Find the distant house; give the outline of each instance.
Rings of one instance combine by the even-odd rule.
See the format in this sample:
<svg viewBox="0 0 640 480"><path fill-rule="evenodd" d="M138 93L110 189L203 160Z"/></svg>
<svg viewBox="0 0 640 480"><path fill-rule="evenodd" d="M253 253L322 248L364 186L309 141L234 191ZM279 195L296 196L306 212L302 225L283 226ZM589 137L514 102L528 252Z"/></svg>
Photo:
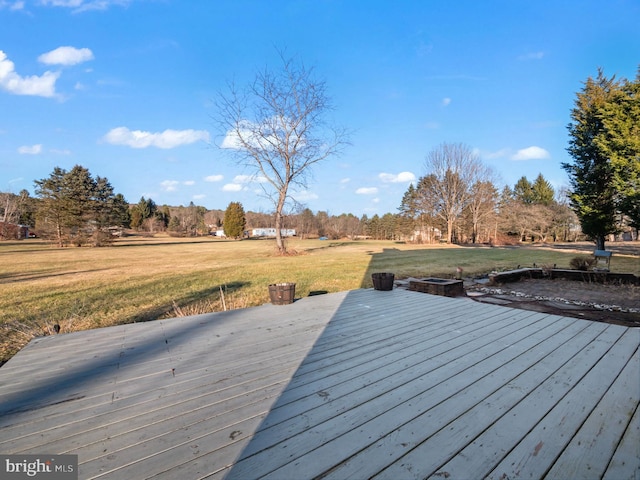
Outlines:
<svg viewBox="0 0 640 480"><path fill-rule="evenodd" d="M251 230L251 237L276 237L276 228L258 228ZM281 235L284 237L296 236L296 229L281 229Z"/></svg>
<svg viewBox="0 0 640 480"><path fill-rule="evenodd" d="M10 240L13 239L20 240L29 238L29 226L25 225L16 224L5 222L0 222L0 239Z"/></svg>

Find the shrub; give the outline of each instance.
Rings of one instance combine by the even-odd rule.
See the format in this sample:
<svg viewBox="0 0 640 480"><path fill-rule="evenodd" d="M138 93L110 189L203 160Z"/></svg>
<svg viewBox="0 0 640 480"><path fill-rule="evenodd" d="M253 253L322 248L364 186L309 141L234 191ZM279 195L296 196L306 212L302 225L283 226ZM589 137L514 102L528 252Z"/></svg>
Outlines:
<svg viewBox="0 0 640 480"><path fill-rule="evenodd" d="M575 257L570 261L570 265L572 269L586 271L591 270L594 266L597 260L593 257L587 256L578 256L580 257Z"/></svg>

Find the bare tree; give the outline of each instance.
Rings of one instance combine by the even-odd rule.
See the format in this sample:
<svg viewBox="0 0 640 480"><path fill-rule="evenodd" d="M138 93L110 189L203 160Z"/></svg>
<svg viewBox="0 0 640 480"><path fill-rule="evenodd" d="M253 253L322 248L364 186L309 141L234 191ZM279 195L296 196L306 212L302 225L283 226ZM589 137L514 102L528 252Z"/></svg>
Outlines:
<svg viewBox="0 0 640 480"><path fill-rule="evenodd" d="M477 180L471 187L469 201L467 206L471 225L471 232L472 244L478 241L480 226L482 222L489 220L495 220L496 211L498 200L498 192L493 182L488 180ZM490 175L489 170L487 170L487 179Z"/></svg>
<svg viewBox="0 0 640 480"><path fill-rule="evenodd" d="M434 149L428 154L425 164L426 170L430 173L424 178L429 180L424 185L429 190L420 194L429 197L430 209L435 216L443 220L446 225L447 233L446 239L448 243L452 243L454 227L464 210L468 206L473 195L472 186L478 182L487 180L487 170L480 161L477 155L468 147L462 144L453 144L443 143Z"/></svg>
<svg viewBox="0 0 640 480"><path fill-rule="evenodd" d="M282 67L276 71L266 69L256 74L254 81L245 88L239 90L234 84L230 84L228 93L220 95L217 103L220 123L226 134L221 146L233 152L237 161L253 170L255 175L267 179L262 185L275 207L276 244L280 253L286 253L286 248L282 238L283 212L287 200L292 198L292 186L305 188L308 175L314 164L340 153L341 149L349 143L346 130L329 125L326 121L326 115L332 108L324 82L315 79L312 70L280 53Z"/></svg>

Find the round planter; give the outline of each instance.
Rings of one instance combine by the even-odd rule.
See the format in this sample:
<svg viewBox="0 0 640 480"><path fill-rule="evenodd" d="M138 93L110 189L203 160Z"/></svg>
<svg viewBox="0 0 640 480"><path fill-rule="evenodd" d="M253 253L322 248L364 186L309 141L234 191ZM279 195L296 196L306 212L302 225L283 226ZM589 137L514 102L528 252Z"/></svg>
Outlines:
<svg viewBox="0 0 640 480"><path fill-rule="evenodd" d="M270 299L271 303L275 305L285 305L293 303L295 295L295 283L279 283L275 284L268 285Z"/></svg>
<svg viewBox="0 0 640 480"><path fill-rule="evenodd" d="M394 273L372 273L372 279L373 285L375 290L385 291L389 291L393 289L395 276Z"/></svg>

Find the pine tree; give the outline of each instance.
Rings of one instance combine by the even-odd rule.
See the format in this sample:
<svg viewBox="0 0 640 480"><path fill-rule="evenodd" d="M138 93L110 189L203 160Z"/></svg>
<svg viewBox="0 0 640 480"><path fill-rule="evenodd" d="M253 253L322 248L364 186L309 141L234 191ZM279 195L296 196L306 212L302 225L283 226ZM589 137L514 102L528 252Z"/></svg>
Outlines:
<svg viewBox="0 0 640 480"><path fill-rule="evenodd" d="M533 186L526 176L522 176L517 182L514 186L513 193L515 199L525 204L530 204L534 203L534 199Z"/></svg>
<svg viewBox="0 0 640 480"><path fill-rule="evenodd" d="M550 182L546 180L540 172L531 186L531 190L533 202L535 204L550 206L554 203L555 192Z"/></svg>
<svg viewBox="0 0 640 480"><path fill-rule="evenodd" d="M226 237L235 238L237 239L243 237L246 224L246 219L244 210L242 204L239 202L231 202L226 209L224 217L223 229Z"/></svg>
<svg viewBox="0 0 640 480"><path fill-rule="evenodd" d="M48 178L35 181L36 189L36 194L40 199L37 212L38 224L45 230L52 230L59 246L63 246L68 239L79 245L83 243L89 235L94 235L94 246L102 243L99 233L108 235L107 228L111 226L124 226L127 220L121 216L126 202L122 196L116 197L110 184L106 178L99 177L93 178L88 169L76 164L69 172L56 166Z"/></svg>
<svg viewBox="0 0 640 480"><path fill-rule="evenodd" d="M594 140L599 149L609 157L613 170L613 184L620 197L619 207L622 213L628 216L631 225L636 229L640 229L640 67L634 81L624 80L621 89L613 94L611 100L605 104L601 111L601 117L603 128Z"/></svg>
<svg viewBox="0 0 640 480"><path fill-rule="evenodd" d="M617 216L620 204L620 195L616 188L616 169L611 160L611 152L608 147L617 150L615 146L605 141L607 127L603 117L607 105L619 92L621 88L620 82L615 80L615 76L610 78L605 77L603 71L599 69L597 78L588 78L581 92L577 94L574 107L571 112L572 121L568 126L570 137L568 152L573 159L573 163L563 163L562 166L569 175L571 188L570 197L571 206L579 219L584 233L594 239L597 249L604 250L606 235L617 232L618 228Z"/></svg>

